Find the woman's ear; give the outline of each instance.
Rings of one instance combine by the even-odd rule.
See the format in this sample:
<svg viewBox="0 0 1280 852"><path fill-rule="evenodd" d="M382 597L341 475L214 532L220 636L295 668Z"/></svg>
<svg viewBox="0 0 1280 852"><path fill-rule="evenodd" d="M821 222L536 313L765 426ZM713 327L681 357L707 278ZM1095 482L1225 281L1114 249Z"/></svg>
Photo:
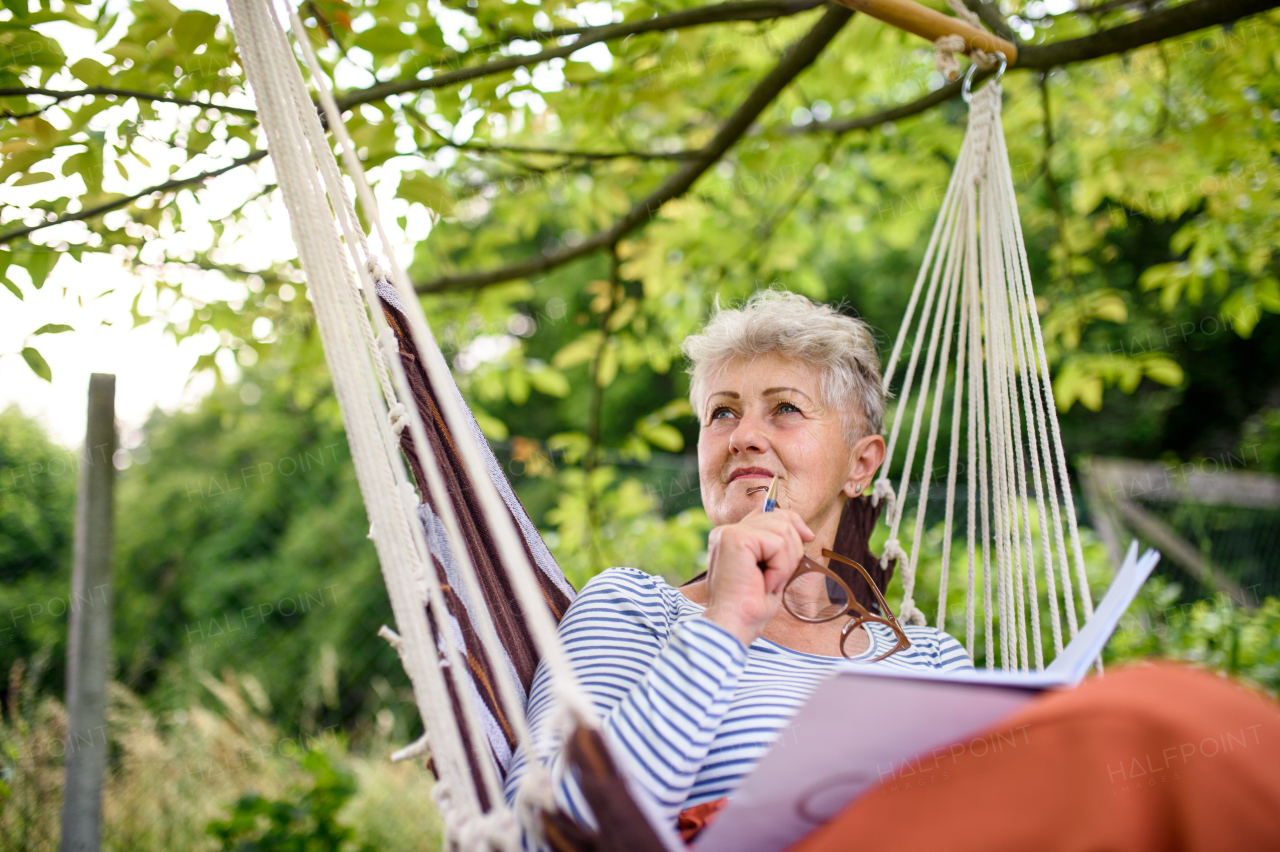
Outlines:
<svg viewBox="0 0 1280 852"><path fill-rule="evenodd" d="M867 486L884 460L886 452L885 442L880 434L865 436L856 443L851 450L851 461L849 474L843 487L843 493L850 498L857 497Z"/></svg>

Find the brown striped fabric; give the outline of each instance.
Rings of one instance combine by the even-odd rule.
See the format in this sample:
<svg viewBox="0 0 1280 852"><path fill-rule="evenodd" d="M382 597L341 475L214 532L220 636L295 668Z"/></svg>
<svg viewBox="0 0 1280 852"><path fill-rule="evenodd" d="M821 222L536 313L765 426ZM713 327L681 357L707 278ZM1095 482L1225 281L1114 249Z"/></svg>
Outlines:
<svg viewBox="0 0 1280 852"><path fill-rule="evenodd" d="M399 342L401 360L427 432L427 436L484 593L484 601L506 653L506 660L489 660L465 606L454 587L455 579L444 563L453 558L441 536L432 537L430 525L438 516L427 490L409 429L400 435L401 446L424 500L429 542L450 613L465 644L470 672L480 697L506 742L508 752L516 747L513 730L497 699L494 681L494 666L510 666L527 696L539 661L509 578L503 567L472 481L462 461L454 437L445 422L438 401L439 390L433 388L408 330L407 320L393 291L379 287L384 313ZM533 525L504 478L508 508L523 536L526 554L534 566L546 603L558 621L572 600L572 590L539 538L535 543L542 559L535 557L533 542L528 541ZM432 619L438 637L444 626ZM503 476L495 461L490 472ZM442 392L457 394L456 385ZM554 569L560 582L548 573ZM487 443L481 442L483 451L488 452Z"/></svg>

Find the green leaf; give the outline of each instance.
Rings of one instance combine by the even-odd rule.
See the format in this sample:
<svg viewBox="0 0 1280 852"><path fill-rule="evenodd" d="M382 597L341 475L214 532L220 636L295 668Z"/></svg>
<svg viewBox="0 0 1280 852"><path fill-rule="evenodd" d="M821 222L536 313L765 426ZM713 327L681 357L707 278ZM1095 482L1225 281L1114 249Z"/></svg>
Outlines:
<svg viewBox="0 0 1280 852"><path fill-rule="evenodd" d="M69 70L75 77L89 86L102 86L111 80L111 75L109 70L95 59L85 57L79 60L70 66Z"/></svg>
<svg viewBox="0 0 1280 852"><path fill-rule="evenodd" d="M12 282L2 275L0 275L0 282L15 296L20 300L24 300L24 297L20 289Z"/></svg>
<svg viewBox="0 0 1280 852"><path fill-rule="evenodd" d="M46 120L38 116L33 116L20 121L20 125L25 131L34 136L38 144L45 147L51 147L58 139L59 133L56 127Z"/></svg>
<svg viewBox="0 0 1280 852"><path fill-rule="evenodd" d="M28 4L27 0L3 0L3 5L13 13L16 18L26 18L28 14Z"/></svg>
<svg viewBox="0 0 1280 852"><path fill-rule="evenodd" d="M547 446L550 450L562 452L566 463L575 464L584 456L589 444L587 437L582 432L565 432L552 435L547 441Z"/></svg>
<svg viewBox="0 0 1280 852"><path fill-rule="evenodd" d="M41 327L31 334L35 335L63 333L63 332L74 331L73 327L65 324L51 323Z"/></svg>
<svg viewBox="0 0 1280 852"><path fill-rule="evenodd" d="M451 212L454 205L454 197L443 182L420 172L402 174L397 192L397 196L411 202L421 203L429 209L443 215Z"/></svg>
<svg viewBox="0 0 1280 852"><path fill-rule="evenodd" d="M614 347L608 345L601 353L597 370L596 380L599 387L608 387L616 378L619 366L618 350Z"/></svg>
<svg viewBox="0 0 1280 852"><path fill-rule="evenodd" d="M61 68L65 63L66 57L57 41L30 29L19 29L5 33L4 51L0 55L5 57L4 64L20 67L31 66L49 69ZM14 0L14 2L25 4L25 0Z"/></svg>
<svg viewBox="0 0 1280 852"><path fill-rule="evenodd" d="M44 172L36 172L32 171L25 174L12 184L14 186L20 186L31 185L45 182L54 179L54 175Z"/></svg>
<svg viewBox="0 0 1280 852"><path fill-rule="evenodd" d="M568 380L557 370L550 368L546 368L530 372L529 379L534 388L540 392L549 396L560 398L567 397L571 389Z"/></svg>
<svg viewBox="0 0 1280 852"><path fill-rule="evenodd" d="M4 180L13 174L26 171L33 165L49 156L49 152L32 147L26 147L6 156L3 164L0 168L0 182Z"/></svg>
<svg viewBox="0 0 1280 852"><path fill-rule="evenodd" d="M186 53L190 53L213 37L219 21L219 17L202 11L191 10L182 13L172 27L174 40L178 47Z"/></svg>
<svg viewBox="0 0 1280 852"><path fill-rule="evenodd" d="M31 347L24 347L21 353L24 359L30 368L36 375L45 380L51 382L51 369L41 354L35 349Z"/></svg>
<svg viewBox="0 0 1280 852"><path fill-rule="evenodd" d="M665 423L650 423L643 420L637 424L637 431L645 440L661 449L671 452L680 452L684 446L684 440L682 434L672 425Z"/></svg>
<svg viewBox="0 0 1280 852"><path fill-rule="evenodd" d="M495 440L504 440L510 435L506 426L502 421L483 411L476 406L472 406L472 412L481 430L486 437Z"/></svg>
<svg viewBox="0 0 1280 852"><path fill-rule="evenodd" d="M600 344L601 334L597 329L583 334L562 348L553 356L552 363L556 368L565 369L590 361L595 355Z"/></svg>
<svg viewBox="0 0 1280 852"><path fill-rule="evenodd" d="M411 49L413 45L413 39L399 30L395 25L386 24L373 27L358 35L353 45L376 55L392 55Z"/></svg>
<svg viewBox="0 0 1280 852"><path fill-rule="evenodd" d="M46 279L60 257L58 253L50 251L33 251L26 255L25 261L18 264L26 269L31 278L33 287L38 290L42 287Z"/></svg>
<svg viewBox="0 0 1280 852"><path fill-rule="evenodd" d="M1175 387L1181 384L1184 378L1183 369L1174 361L1161 355L1151 358L1144 363L1144 369L1148 378L1165 385Z"/></svg>

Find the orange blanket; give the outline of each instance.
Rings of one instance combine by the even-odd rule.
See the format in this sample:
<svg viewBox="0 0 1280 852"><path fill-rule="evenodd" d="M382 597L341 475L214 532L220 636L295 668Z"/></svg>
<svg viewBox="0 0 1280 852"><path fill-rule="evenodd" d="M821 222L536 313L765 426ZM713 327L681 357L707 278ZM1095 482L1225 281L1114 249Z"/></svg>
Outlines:
<svg viewBox="0 0 1280 852"><path fill-rule="evenodd" d="M1127 667L1090 680L1076 690L1048 694L960 748L940 750L872 790L788 852L846 852L857 849L916 849L934 852L1156 852L1160 850L1280 850L1280 704L1221 676L1185 666L1157 663Z"/></svg>

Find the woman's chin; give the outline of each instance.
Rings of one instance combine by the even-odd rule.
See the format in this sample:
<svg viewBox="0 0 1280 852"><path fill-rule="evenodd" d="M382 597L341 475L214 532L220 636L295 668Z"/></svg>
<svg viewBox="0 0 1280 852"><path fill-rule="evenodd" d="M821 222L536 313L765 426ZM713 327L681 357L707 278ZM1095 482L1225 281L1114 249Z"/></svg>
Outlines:
<svg viewBox="0 0 1280 852"><path fill-rule="evenodd" d="M742 495L727 495L717 502L716 517L710 518L715 525L733 524L741 521L750 513L762 510L764 503L763 494L755 494L750 496Z"/></svg>

